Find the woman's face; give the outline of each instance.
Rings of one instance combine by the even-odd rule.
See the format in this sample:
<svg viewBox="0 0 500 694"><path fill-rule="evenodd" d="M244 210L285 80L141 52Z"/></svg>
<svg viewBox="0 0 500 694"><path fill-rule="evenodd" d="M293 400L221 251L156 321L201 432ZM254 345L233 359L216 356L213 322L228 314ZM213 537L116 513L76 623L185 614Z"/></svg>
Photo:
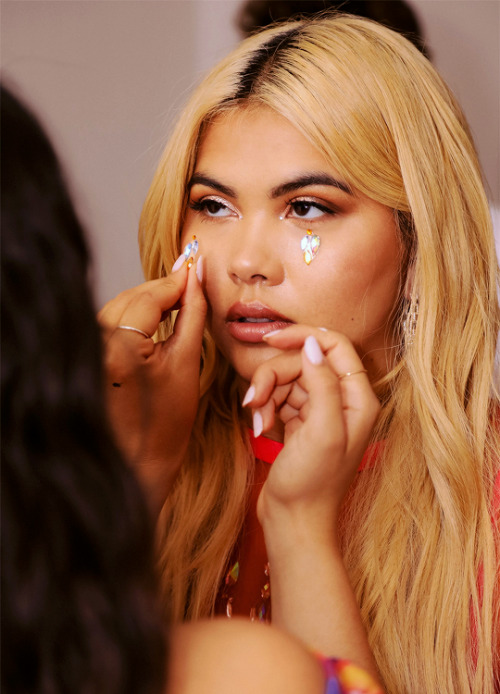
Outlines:
<svg viewBox="0 0 500 694"><path fill-rule="evenodd" d="M399 292L401 248L392 210L349 188L321 153L287 120L269 108L229 112L209 126L202 143L189 189L189 203L182 235L182 245L186 244L196 235L204 262L204 282L209 305L208 325L216 344L243 379L249 381L258 365L278 352L262 342L262 335L291 323L300 323L340 331L350 338L373 377L386 372L391 360L393 342L389 318ZM304 260L301 241L309 230L320 239L319 250L309 265Z"/></svg>

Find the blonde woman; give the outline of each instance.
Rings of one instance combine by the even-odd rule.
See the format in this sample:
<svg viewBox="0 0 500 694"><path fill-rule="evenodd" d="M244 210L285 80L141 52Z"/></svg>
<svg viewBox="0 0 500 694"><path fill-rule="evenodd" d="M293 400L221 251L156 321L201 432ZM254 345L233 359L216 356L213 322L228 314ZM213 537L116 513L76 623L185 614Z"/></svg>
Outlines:
<svg viewBox="0 0 500 694"><path fill-rule="evenodd" d="M109 402L118 437L141 472L154 512L159 512L159 560L165 593L178 620L223 613L270 619L295 634L316 650L353 660L381 679L389 693L494 692L499 686L498 547L498 390L493 367L499 326L498 273L490 216L474 147L462 112L433 67L406 39L371 21L339 15L276 26L246 40L201 83L181 116L156 173L142 215L139 240L147 284L121 295L104 309L101 319L108 329ZM180 309L174 329L171 308Z"/></svg>

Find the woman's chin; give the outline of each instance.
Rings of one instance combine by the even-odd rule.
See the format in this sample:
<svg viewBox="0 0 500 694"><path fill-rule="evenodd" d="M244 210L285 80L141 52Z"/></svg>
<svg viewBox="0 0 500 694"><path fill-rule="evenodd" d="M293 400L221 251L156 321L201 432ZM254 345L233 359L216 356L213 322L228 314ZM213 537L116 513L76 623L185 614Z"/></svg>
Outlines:
<svg viewBox="0 0 500 694"><path fill-rule="evenodd" d="M249 344L244 348L239 347L235 350L228 354L223 353L238 375L241 380L246 383L250 382L257 368L266 361L280 353L278 349L270 347L264 342Z"/></svg>

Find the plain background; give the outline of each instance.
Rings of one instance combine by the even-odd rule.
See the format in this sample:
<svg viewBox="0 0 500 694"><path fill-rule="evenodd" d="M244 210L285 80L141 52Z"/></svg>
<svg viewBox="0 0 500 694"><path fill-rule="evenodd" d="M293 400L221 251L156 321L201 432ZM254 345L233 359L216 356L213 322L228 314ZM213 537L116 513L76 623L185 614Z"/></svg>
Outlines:
<svg viewBox="0 0 500 694"><path fill-rule="evenodd" d="M34 108L49 133L64 164L79 212L89 234L93 248L96 301L99 307L118 292L143 280L137 245L137 229L141 206L172 123L192 89L206 71L241 40L234 23L240 0L1 0L1 48L2 80ZM500 207L500 0L408 0L420 22L435 64L461 101L476 140L492 203Z"/></svg>

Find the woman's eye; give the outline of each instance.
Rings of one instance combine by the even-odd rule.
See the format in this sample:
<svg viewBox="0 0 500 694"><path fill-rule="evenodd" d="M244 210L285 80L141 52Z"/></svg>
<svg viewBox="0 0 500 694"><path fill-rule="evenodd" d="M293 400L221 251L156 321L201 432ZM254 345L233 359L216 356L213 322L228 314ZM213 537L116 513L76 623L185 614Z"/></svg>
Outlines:
<svg viewBox="0 0 500 694"><path fill-rule="evenodd" d="M210 199L205 200L201 203L208 215L215 216L225 216L231 212L225 205L218 201Z"/></svg>
<svg viewBox="0 0 500 694"><path fill-rule="evenodd" d="M191 209L202 213L209 217L227 217L235 214L236 212L223 201L213 198L206 198L199 201L194 201L190 203Z"/></svg>
<svg viewBox="0 0 500 694"><path fill-rule="evenodd" d="M310 219L318 218L326 214L333 214L334 211L316 202L308 200L297 200L289 203L289 216L297 218Z"/></svg>

